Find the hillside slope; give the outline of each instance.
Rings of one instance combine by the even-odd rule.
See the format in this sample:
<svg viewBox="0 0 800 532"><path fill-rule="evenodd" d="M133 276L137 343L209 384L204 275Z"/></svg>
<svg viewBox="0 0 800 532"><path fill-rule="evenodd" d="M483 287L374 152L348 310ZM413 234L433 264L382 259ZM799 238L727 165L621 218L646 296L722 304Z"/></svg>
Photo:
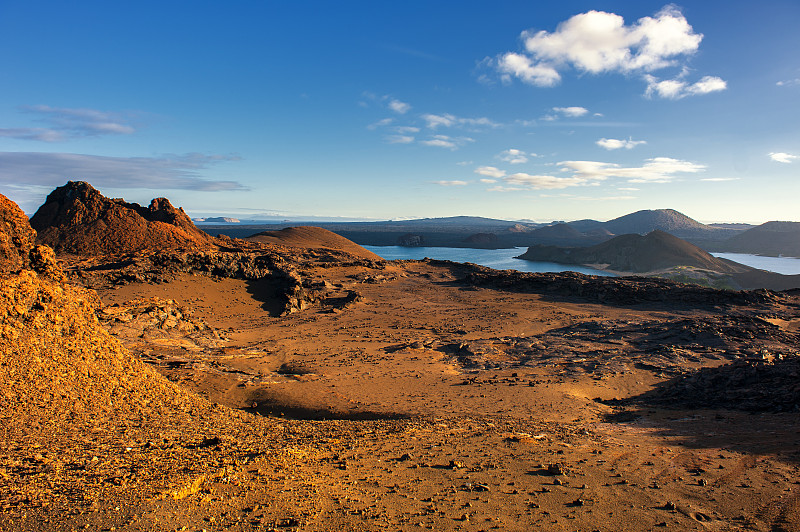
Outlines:
<svg viewBox="0 0 800 532"><path fill-rule="evenodd" d="M601 244L585 248L566 248L551 246L533 246L524 254L519 257L526 260L555 262L566 264L599 264L610 270L641 273L681 266L689 266L711 270L723 273L735 273L747 268L731 262L716 258L698 247L663 231L655 230L644 236L633 234L621 235Z"/></svg>
<svg viewBox="0 0 800 532"><path fill-rule="evenodd" d="M331 249L348 253L361 258L376 260L383 260L378 256L359 245L337 234L322 228L306 226L296 226L274 231L266 231L255 234L247 238L247 240L256 242L308 249Z"/></svg>
<svg viewBox="0 0 800 532"><path fill-rule="evenodd" d="M800 222L791 222L771 221L742 232L721 243L718 247L720 251L777 256L781 255L788 256L800 257Z"/></svg>

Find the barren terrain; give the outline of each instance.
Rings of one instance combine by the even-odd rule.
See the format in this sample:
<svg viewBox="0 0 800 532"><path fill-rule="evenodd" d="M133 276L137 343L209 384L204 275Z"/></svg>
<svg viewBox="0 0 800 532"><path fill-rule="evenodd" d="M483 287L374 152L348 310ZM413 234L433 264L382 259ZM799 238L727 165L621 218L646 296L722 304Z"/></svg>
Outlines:
<svg viewBox="0 0 800 532"><path fill-rule="evenodd" d="M44 251L39 268L2 275L0 394L0 530L529 530L800 530L800 392L797 355L800 299L791 293L723 291L655 279L586 277L578 274L524 274L438 261L383 261L329 247L336 239L303 231L301 244L284 234L271 243L224 240L225 251L62 258L66 281Z"/></svg>

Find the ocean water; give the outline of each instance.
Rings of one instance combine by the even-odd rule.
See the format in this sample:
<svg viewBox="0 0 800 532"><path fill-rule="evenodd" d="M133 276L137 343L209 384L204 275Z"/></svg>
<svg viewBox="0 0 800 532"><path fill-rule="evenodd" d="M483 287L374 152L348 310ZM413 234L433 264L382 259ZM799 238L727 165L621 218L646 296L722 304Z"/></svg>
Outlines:
<svg viewBox="0 0 800 532"><path fill-rule="evenodd" d="M513 258L526 252L527 248L523 247L504 249L481 249L469 248L378 246L364 245L363 247L373 252L387 260L406 259L412 259L419 260L425 258L448 260L456 262L469 262L500 270L507 269L512 269L525 272L550 272L573 271L590 275L613 276L613 274L587 267L567 265L548 262L535 262Z"/></svg>
<svg viewBox="0 0 800 532"><path fill-rule="evenodd" d="M795 275L800 274L800 258L790 257L773 257L748 254L734 253L719 253L713 252L713 256L730 260L749 266L760 269L787 275Z"/></svg>

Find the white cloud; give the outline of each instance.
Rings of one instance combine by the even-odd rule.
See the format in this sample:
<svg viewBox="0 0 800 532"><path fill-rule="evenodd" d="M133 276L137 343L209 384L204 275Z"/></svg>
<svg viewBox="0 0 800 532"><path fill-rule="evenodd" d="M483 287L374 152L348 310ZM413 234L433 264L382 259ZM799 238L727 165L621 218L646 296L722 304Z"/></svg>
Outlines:
<svg viewBox="0 0 800 532"><path fill-rule="evenodd" d="M421 118L426 122L426 126L431 129L435 129L439 127L486 127L495 128L501 126L486 117L474 118L460 118L448 113L440 115L432 114L424 114Z"/></svg>
<svg viewBox="0 0 800 532"><path fill-rule="evenodd" d="M776 82L776 85L780 87L787 86L795 86L800 85L800 78L794 78L796 79L784 80L783 80Z"/></svg>
<svg viewBox="0 0 800 532"><path fill-rule="evenodd" d="M406 135L390 135L385 137L386 142L390 144L408 144L414 142L415 137Z"/></svg>
<svg viewBox="0 0 800 532"><path fill-rule="evenodd" d="M705 76L699 81L691 84L686 82L679 78L660 81L652 75L646 75L644 79L647 83L647 87L645 92L645 96L650 97L655 94L662 98L671 99L681 99L688 96L699 95L726 90L728 84L719 77Z"/></svg>
<svg viewBox="0 0 800 532"><path fill-rule="evenodd" d="M546 64L536 64L527 56L520 54L509 52L497 59L497 67L501 74L501 78L504 83L510 83L513 75L526 83L542 87L551 87L559 83L561 78L558 72L553 66Z"/></svg>
<svg viewBox="0 0 800 532"><path fill-rule="evenodd" d="M523 188L517 187L507 187L502 185L498 185L487 189L487 191L492 192L511 192L524 190Z"/></svg>
<svg viewBox="0 0 800 532"><path fill-rule="evenodd" d="M422 115L422 119L426 121L427 127L431 129L435 129L440 126L449 127L455 124L456 118L455 116L447 114L443 115L427 114Z"/></svg>
<svg viewBox="0 0 800 532"><path fill-rule="evenodd" d="M455 143L449 140L444 139L440 138L436 138L430 140L420 141L420 143L427 146L436 147L448 148L454 150L458 148Z"/></svg>
<svg viewBox="0 0 800 532"><path fill-rule="evenodd" d="M521 150L513 148L502 151L497 157L502 160L511 164L520 164L528 162L528 154ZM536 154L529 154L532 156L536 156Z"/></svg>
<svg viewBox="0 0 800 532"><path fill-rule="evenodd" d="M486 178L482 178L478 180L482 183L490 184L492 183L496 183L497 180L495 179Z"/></svg>
<svg viewBox="0 0 800 532"><path fill-rule="evenodd" d="M547 190L560 189L584 184L586 180L579 177L560 177L545 175L532 175L525 173L516 173L505 177L504 176L503 181L513 186L523 187L529 189L539 190L543 189Z"/></svg>
<svg viewBox="0 0 800 532"><path fill-rule="evenodd" d="M506 172L495 167L489 166L480 166L475 171L477 174L493 178L500 178L506 175Z"/></svg>
<svg viewBox="0 0 800 532"><path fill-rule="evenodd" d="M786 153L782 152L772 152L768 154L771 160L782 163L792 163L794 160L799 158L799 156Z"/></svg>
<svg viewBox="0 0 800 532"><path fill-rule="evenodd" d="M246 190L239 182L204 178L200 172L218 163L239 160L236 156L207 155L195 153L180 155L166 155L159 157L113 157L67 153L15 152L0 152L0 184L15 184L24 183L30 186L46 186L52 188L62 185L70 179L80 179L88 181L98 188L122 188L175 189L209 191Z"/></svg>
<svg viewBox="0 0 800 532"><path fill-rule="evenodd" d="M436 181L435 183L442 186L464 186L468 185L468 182L460 180L439 180L441 181Z"/></svg>
<svg viewBox="0 0 800 532"><path fill-rule="evenodd" d="M607 150L626 149L631 149L638 145L642 144L646 144L646 141L635 141L631 139L612 139L602 138L595 142L598 146L602 147Z"/></svg>
<svg viewBox="0 0 800 532"><path fill-rule="evenodd" d="M594 10L576 15L560 23L554 31L526 31L520 35L525 49L524 53L508 52L486 62L496 68L502 80L507 83L515 77L528 84L543 87L551 87L559 83L562 70L572 68L578 71L594 74L611 73L645 73L679 65L682 60L698 51L703 35L695 32L679 9L669 4L653 16L643 17L628 26L618 14ZM718 78L706 77L691 87L684 95L708 93L724 89L724 81ZM662 85L662 90L670 91L672 83Z"/></svg>
<svg viewBox="0 0 800 532"><path fill-rule="evenodd" d="M626 26L622 17L613 13L593 11L576 15L559 25L555 32L540 31L535 33L526 32L522 35L526 50L540 63L554 65L571 65L580 70L594 74L613 71L627 72L639 70L649 71L674 65L677 56L693 54L698 48L703 36L695 33L678 8L666 7L653 17L642 17L634 25Z"/></svg>
<svg viewBox="0 0 800 532"><path fill-rule="evenodd" d="M58 108L44 105L26 106L20 108L25 112L39 116L37 121L46 123L51 127L15 128L0 128L0 137L49 142L58 142L78 138L114 134L131 134L135 132L135 128L127 123L127 118L121 114L84 108Z"/></svg>
<svg viewBox="0 0 800 532"><path fill-rule="evenodd" d="M420 131L420 128L411 126L399 126L394 128L395 131L400 134L416 133Z"/></svg>
<svg viewBox="0 0 800 532"><path fill-rule="evenodd" d="M700 179L700 181L707 182L721 182L734 181L739 179L740 178L726 177L718 177L714 178L706 178Z"/></svg>
<svg viewBox="0 0 800 532"><path fill-rule="evenodd" d="M453 150L455 150L464 145L471 142L474 142L474 139L467 137L452 137L445 135L434 135L431 139L422 141L419 143L427 146L447 148Z"/></svg>
<svg viewBox="0 0 800 532"><path fill-rule="evenodd" d="M585 115L589 112L587 108L576 106L572 106L570 107L552 107L553 111L567 117L579 117Z"/></svg>
<svg viewBox="0 0 800 532"><path fill-rule="evenodd" d="M642 167L623 167L617 164L592 161L564 161L557 164L565 170L574 172L574 176L586 180L604 180L612 177L628 179L630 183L642 183L649 182L664 183L672 181L677 173L697 173L705 170L706 166L690 162L666 157L648 158Z"/></svg>
<svg viewBox="0 0 800 532"><path fill-rule="evenodd" d="M396 99L391 99L388 105L391 110L400 114L404 114L411 109L411 105L407 103L400 101Z"/></svg>
<svg viewBox="0 0 800 532"><path fill-rule="evenodd" d="M20 140L34 140L48 142L56 142L66 140L67 136L63 132L52 129L42 128L0 128L0 137L12 138Z"/></svg>
<svg viewBox="0 0 800 532"><path fill-rule="evenodd" d="M367 126L367 129L372 130L374 130L380 127L384 127L389 125L393 123L394 119L392 118L384 118Z"/></svg>

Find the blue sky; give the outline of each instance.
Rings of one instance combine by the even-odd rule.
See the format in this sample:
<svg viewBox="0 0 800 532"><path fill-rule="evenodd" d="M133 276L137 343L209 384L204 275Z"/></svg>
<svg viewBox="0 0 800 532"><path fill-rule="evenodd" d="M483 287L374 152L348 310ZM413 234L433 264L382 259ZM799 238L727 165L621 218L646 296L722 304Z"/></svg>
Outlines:
<svg viewBox="0 0 800 532"><path fill-rule="evenodd" d="M271 215L389 219L465 215L534 220L608 219L640 209L673 208L702 221L800 220L796 199L800 193L800 5L796 0L658 2L302 2L53 2L2 0L0 14L0 190L32 214L49 191L71 179L88 181L106 195L146 204L153 197L166 196L193 216L230 215L248 219Z"/></svg>

